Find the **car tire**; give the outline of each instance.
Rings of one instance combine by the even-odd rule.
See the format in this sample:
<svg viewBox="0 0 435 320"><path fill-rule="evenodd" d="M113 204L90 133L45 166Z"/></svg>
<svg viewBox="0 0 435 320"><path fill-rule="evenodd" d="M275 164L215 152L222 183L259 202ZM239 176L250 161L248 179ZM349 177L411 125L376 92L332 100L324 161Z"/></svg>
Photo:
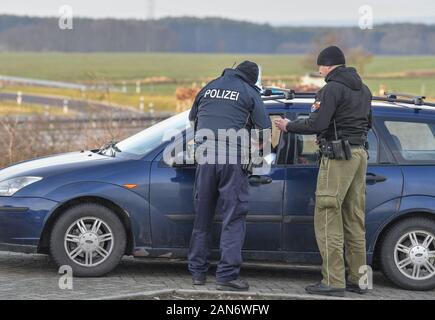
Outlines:
<svg viewBox="0 0 435 320"><path fill-rule="evenodd" d="M50 252L53 259L59 267L66 265L71 267L74 276L85 277L96 277L104 275L113 270L119 263L125 253L126 245L126 232L122 223L116 214L111 210L101 205L92 203L85 203L70 208L63 212L54 225L50 237Z"/></svg>
<svg viewBox="0 0 435 320"><path fill-rule="evenodd" d="M403 220L392 226L386 233L382 241L380 251L380 265L384 275L394 283L403 289L424 291L435 289L435 257L433 256L435 252L435 238L430 239L435 236L435 220L427 218L416 217ZM425 265L426 260L430 265ZM424 249L427 244L428 249Z"/></svg>

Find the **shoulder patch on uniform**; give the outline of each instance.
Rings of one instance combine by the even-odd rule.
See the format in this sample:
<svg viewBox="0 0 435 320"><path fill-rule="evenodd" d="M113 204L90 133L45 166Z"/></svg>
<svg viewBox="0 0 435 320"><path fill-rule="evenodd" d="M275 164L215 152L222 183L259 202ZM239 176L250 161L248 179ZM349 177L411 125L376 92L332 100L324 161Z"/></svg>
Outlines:
<svg viewBox="0 0 435 320"><path fill-rule="evenodd" d="M321 101L315 101L315 103L313 104L311 108L311 112L315 112L319 110L321 105Z"/></svg>

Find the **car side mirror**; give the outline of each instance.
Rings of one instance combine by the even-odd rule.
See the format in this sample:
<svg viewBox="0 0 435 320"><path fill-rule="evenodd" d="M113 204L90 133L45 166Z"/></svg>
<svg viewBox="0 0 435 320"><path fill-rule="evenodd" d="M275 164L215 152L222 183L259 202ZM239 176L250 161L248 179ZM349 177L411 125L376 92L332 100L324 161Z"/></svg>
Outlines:
<svg viewBox="0 0 435 320"><path fill-rule="evenodd" d="M180 167L184 167L192 165L194 165L194 162L189 157L189 152L180 152L174 156L172 159L171 167L179 168Z"/></svg>

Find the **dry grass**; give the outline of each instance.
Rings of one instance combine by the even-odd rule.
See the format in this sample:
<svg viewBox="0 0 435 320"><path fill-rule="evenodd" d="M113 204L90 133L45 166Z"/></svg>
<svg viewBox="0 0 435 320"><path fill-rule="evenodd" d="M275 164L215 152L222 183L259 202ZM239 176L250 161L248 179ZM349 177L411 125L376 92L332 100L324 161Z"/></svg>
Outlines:
<svg viewBox="0 0 435 320"><path fill-rule="evenodd" d="M38 157L67 152L93 149L98 148L110 141L119 141L141 130L146 127L131 129L128 122L123 126L119 126L115 121L101 121L97 123L91 120L86 122L71 121L63 122L53 120L49 120L43 116L34 116L31 121L23 121L17 116L0 117L0 150L2 150L2 157L0 157L0 169L14 163ZM110 119L112 115L99 112L98 116ZM95 115L90 114L88 119L92 119Z"/></svg>
<svg viewBox="0 0 435 320"><path fill-rule="evenodd" d="M176 105L175 88L173 94L152 94L144 93L140 94L105 91L92 91L82 92L79 90L53 88L30 86L3 86L2 91L15 93L21 91L23 94L34 95L53 96L71 100L85 100L124 106L129 106L137 108L140 108L141 100L142 96L144 99L143 104L144 102L145 112L151 103L154 107L154 111L175 111Z"/></svg>
<svg viewBox="0 0 435 320"><path fill-rule="evenodd" d="M34 104L26 104L18 105L17 103L4 101L0 101L0 116L23 115L36 115L59 116L65 116L70 117L75 115L75 113L71 111L68 112L66 115L61 108L54 108L52 107L47 109L43 106Z"/></svg>

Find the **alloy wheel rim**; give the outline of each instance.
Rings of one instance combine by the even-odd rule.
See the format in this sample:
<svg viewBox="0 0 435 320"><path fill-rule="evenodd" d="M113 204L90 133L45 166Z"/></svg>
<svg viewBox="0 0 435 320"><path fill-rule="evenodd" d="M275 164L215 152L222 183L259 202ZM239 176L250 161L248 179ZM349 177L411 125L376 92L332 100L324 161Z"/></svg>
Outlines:
<svg viewBox="0 0 435 320"><path fill-rule="evenodd" d="M396 243L394 251L394 258L396 266L403 275L412 280L425 280L430 278L435 275L435 239L434 235L426 231L419 230L417 231L411 231L402 236Z"/></svg>
<svg viewBox="0 0 435 320"><path fill-rule="evenodd" d="M109 226L101 219L94 217L85 217L77 220L69 226L64 237L64 244L67 255L73 262L81 266L88 267L94 267L102 263L107 260L111 253L114 245L114 236Z"/></svg>

